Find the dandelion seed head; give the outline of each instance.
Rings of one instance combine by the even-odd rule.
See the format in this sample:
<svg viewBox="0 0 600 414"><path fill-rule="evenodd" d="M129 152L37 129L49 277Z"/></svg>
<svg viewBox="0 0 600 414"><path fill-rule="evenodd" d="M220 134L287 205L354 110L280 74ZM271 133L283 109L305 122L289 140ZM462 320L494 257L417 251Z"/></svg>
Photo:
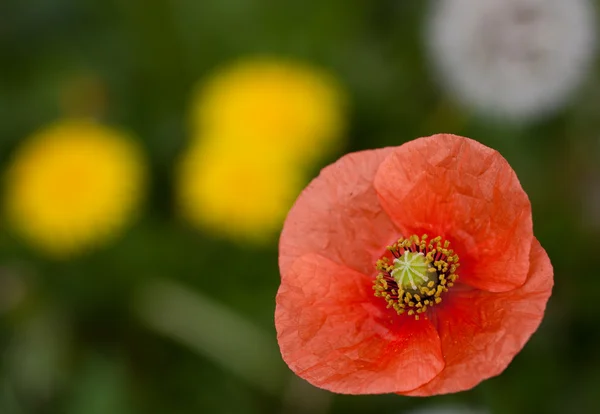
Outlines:
<svg viewBox="0 0 600 414"><path fill-rule="evenodd" d="M458 101L475 111L519 121L535 118L552 112L564 104L582 80L589 66L595 45L595 29L594 10L589 0L439 0L433 6L427 27L426 40L430 56L441 82Z"/></svg>

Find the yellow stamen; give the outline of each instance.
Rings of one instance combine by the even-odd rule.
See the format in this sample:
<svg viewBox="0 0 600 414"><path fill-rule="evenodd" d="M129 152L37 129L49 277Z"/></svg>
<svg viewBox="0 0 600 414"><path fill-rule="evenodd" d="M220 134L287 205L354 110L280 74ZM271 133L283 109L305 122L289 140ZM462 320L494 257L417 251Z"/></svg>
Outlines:
<svg viewBox="0 0 600 414"><path fill-rule="evenodd" d="M442 302L442 296L449 288L453 287L458 277L456 271L459 266L459 256L450 248L450 242L439 237L428 240L428 235L424 234L419 238L416 234L406 238L401 238L386 249L393 257L384 256L376 262L376 268L380 273L375 277L373 289L375 296L383 298L387 304L387 308L393 308L399 316L406 312L410 316L414 316L417 321L420 314L424 314L432 307Z"/></svg>

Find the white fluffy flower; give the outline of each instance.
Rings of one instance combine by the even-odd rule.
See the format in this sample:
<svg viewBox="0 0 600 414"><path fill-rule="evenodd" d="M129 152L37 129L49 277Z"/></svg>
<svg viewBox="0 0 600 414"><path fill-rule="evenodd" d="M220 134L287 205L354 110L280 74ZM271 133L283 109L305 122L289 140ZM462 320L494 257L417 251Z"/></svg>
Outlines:
<svg viewBox="0 0 600 414"><path fill-rule="evenodd" d="M595 28L594 9L588 0L436 0L432 8L427 33L429 52L443 83L459 101L475 110L517 120L524 120L549 113L564 103L583 78L594 54Z"/></svg>

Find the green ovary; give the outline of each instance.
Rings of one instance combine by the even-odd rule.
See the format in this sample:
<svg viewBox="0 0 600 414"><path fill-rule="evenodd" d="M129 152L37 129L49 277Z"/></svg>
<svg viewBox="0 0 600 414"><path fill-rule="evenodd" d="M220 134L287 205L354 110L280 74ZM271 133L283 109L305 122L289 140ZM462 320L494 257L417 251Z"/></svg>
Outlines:
<svg viewBox="0 0 600 414"><path fill-rule="evenodd" d="M417 291L419 287L424 286L431 280L436 280L436 274L430 270L432 268L424 254L416 252L410 252L406 251L401 257L394 259L393 264L393 269L391 272L391 276L396 280L397 284L405 290L410 290Z"/></svg>

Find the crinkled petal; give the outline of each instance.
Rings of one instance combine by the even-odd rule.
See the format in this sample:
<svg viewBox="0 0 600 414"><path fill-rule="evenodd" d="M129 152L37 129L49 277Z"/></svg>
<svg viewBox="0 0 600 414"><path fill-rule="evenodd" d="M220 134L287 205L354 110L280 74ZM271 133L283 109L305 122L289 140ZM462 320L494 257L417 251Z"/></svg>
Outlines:
<svg viewBox="0 0 600 414"><path fill-rule="evenodd" d="M392 147L383 149L364 151L346 155L333 164L323 169L320 174L301 194L287 216L280 240L279 253L279 266L283 278L292 264L298 257L308 253L318 253L338 263L346 265L365 274L374 274L376 261L385 251L385 247L399 237L399 231L383 211L373 186L373 182L377 169L385 157L393 151Z"/></svg>
<svg viewBox="0 0 600 414"><path fill-rule="evenodd" d="M397 316L394 311L385 308L385 303L379 298L374 297L371 278L316 254L307 254L296 260L289 270L289 274L283 279L278 293L275 321L280 349L284 360L295 373L314 385L337 393L356 394L369 394L407 391L423 385L435 377L444 367L438 334L430 321Z"/></svg>
<svg viewBox="0 0 600 414"><path fill-rule="evenodd" d="M426 233L433 237L439 235L448 239L460 257L461 266L459 272L461 282L477 288L494 292L508 291L520 286L525 282L529 268L529 251L533 237L531 210L530 203L514 172L506 160L497 152L471 139L447 134L439 134L409 142L399 147L383 161L376 175L374 184L383 207L405 235Z"/></svg>
<svg viewBox="0 0 600 414"><path fill-rule="evenodd" d="M501 373L521 349L540 324L553 286L553 270L548 256L538 241L534 239L530 256L531 267L527 281L522 287L509 292L493 293L472 289L449 293L437 312L438 326L446 367L436 378L429 383L406 394L420 396L457 392L469 389L486 379Z"/></svg>

